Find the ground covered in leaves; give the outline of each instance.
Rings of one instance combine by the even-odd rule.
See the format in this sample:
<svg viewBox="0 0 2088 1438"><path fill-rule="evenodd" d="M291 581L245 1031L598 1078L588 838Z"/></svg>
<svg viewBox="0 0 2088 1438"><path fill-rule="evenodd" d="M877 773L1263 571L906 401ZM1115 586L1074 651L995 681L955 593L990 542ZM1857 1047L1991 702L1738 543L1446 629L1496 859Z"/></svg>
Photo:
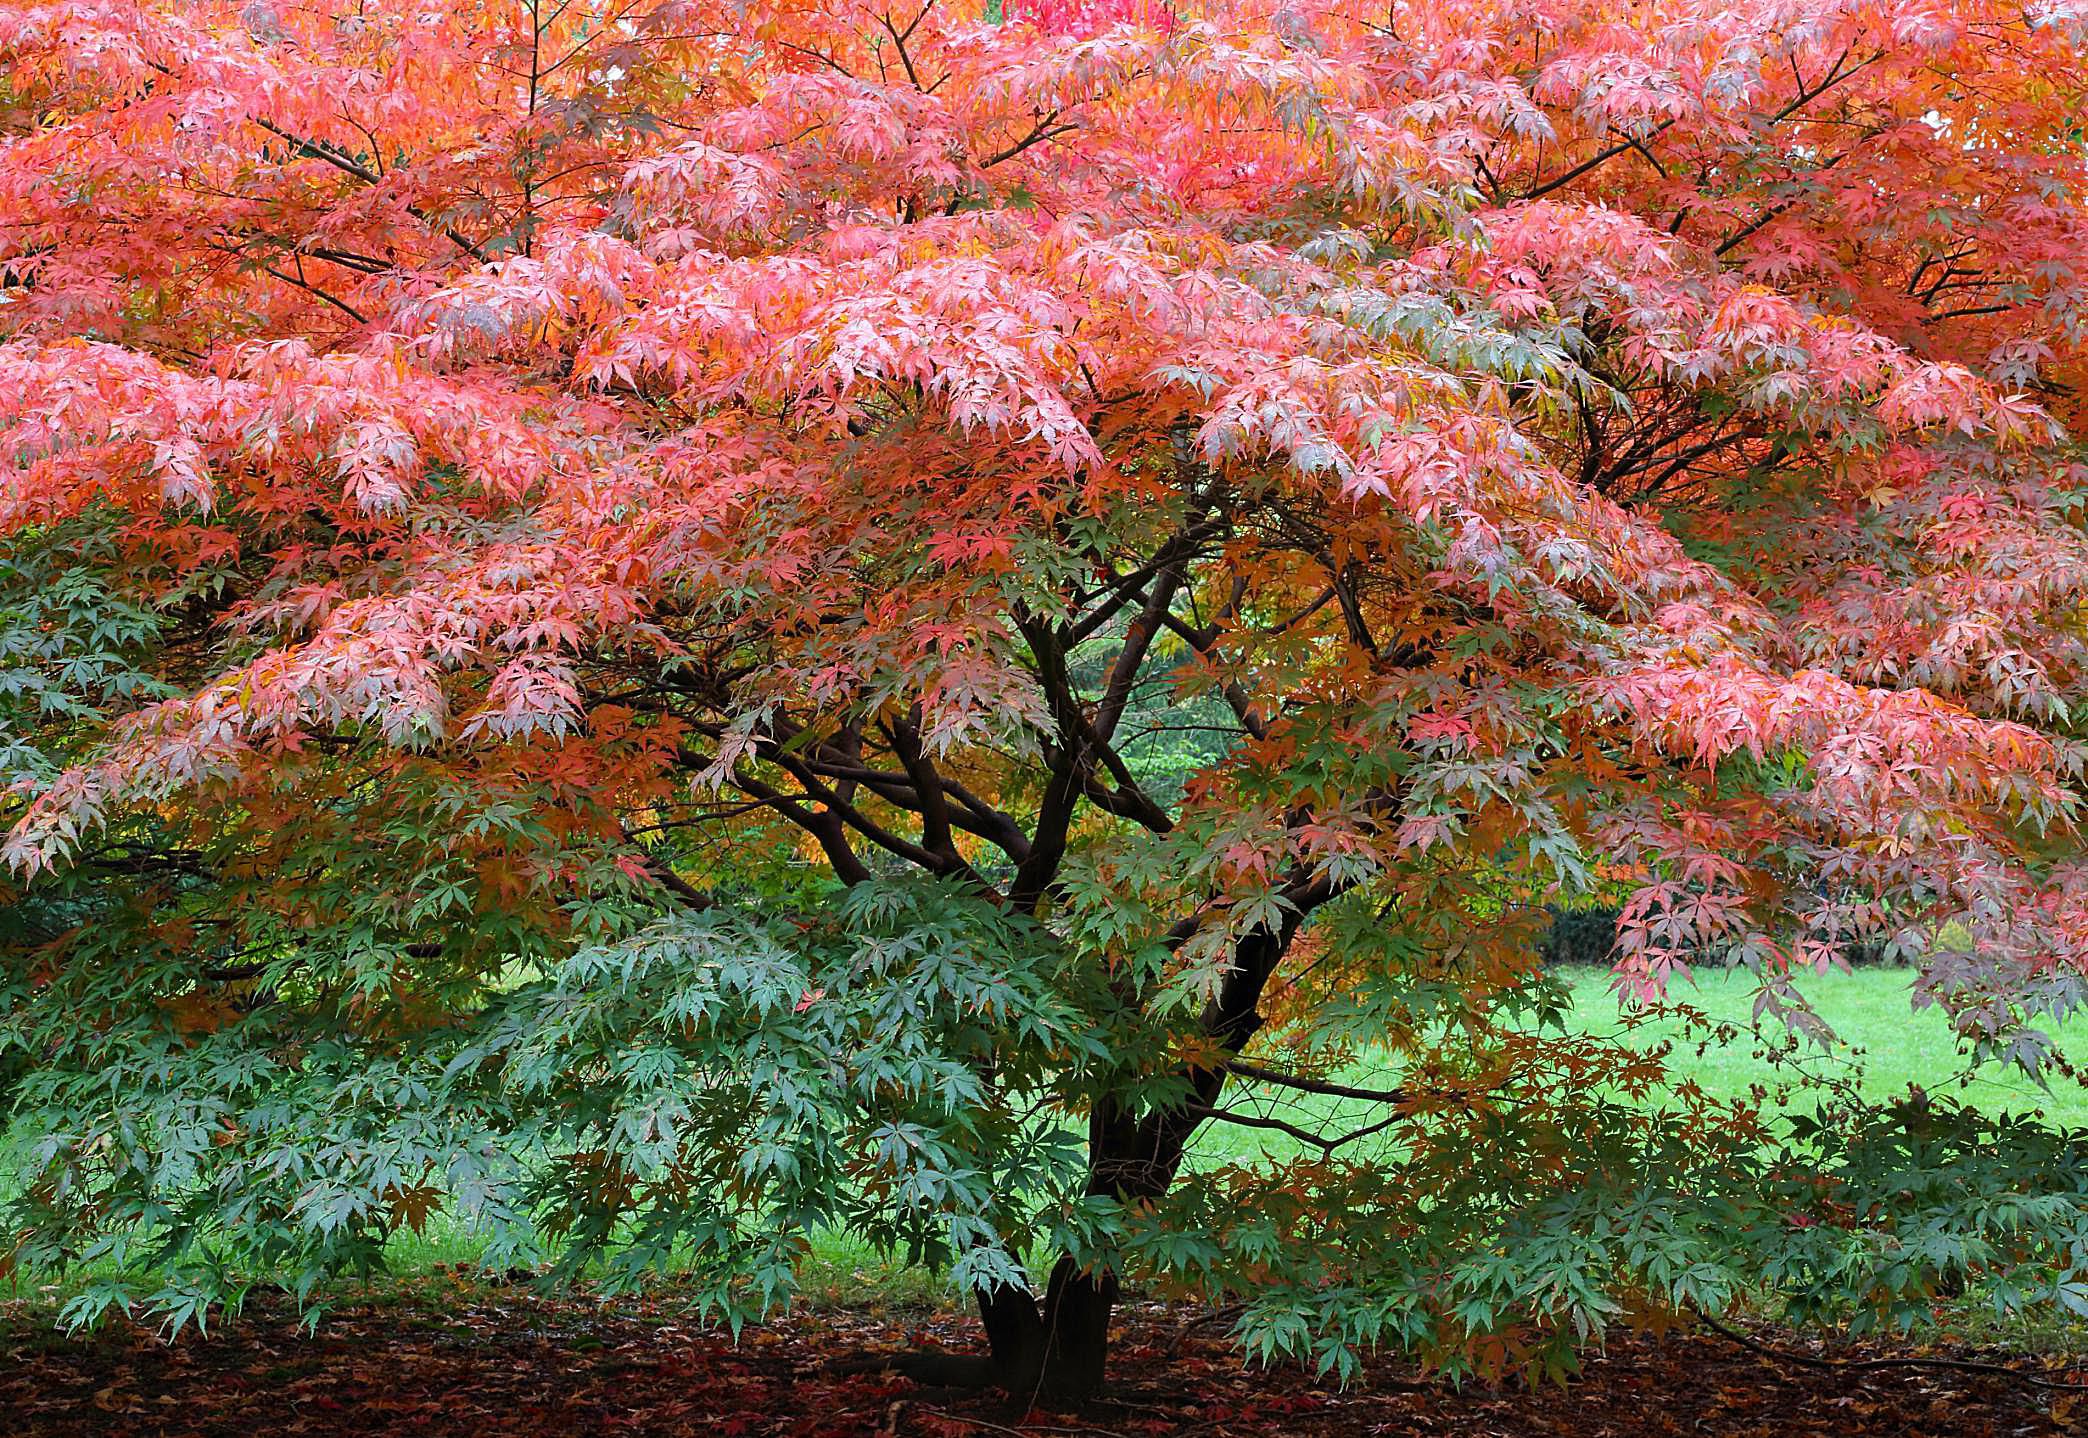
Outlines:
<svg viewBox="0 0 2088 1438"><path fill-rule="evenodd" d="M1985 1373L1926 1369L1822 1370L1769 1359L1710 1333L1616 1334L1569 1389L1418 1383L1411 1366L1387 1359L1345 1392L1296 1369L1250 1370L1223 1341L1222 1314L1130 1304L1116 1339L1115 1392L1075 1413L1023 1408L1000 1395L929 1390L883 1374L838 1375L831 1366L841 1355L925 1343L962 1347L972 1337L963 1315L899 1316L848 1308L805 1314L730 1338L700 1328L669 1298L609 1307L462 1286L339 1307L311 1337L282 1304L260 1301L232 1326L168 1345L146 1329L111 1329L89 1338L65 1338L22 1306L0 1304L0 1433L48 1438L386 1434L534 1438L570 1435L786 1435L792 1438L990 1438L1011 1433L1077 1438L1411 1435L1757 1435L1924 1435L2044 1435L2088 1433L2088 1394L2046 1392ZM2088 1381L2088 1356L2067 1372L2061 1360L1958 1349L1946 1356L2005 1362L2052 1377ZM1906 1349L1836 1347L1838 1358L1904 1357ZM1802 1348L1803 1340L1758 1330L1761 1338Z"/></svg>

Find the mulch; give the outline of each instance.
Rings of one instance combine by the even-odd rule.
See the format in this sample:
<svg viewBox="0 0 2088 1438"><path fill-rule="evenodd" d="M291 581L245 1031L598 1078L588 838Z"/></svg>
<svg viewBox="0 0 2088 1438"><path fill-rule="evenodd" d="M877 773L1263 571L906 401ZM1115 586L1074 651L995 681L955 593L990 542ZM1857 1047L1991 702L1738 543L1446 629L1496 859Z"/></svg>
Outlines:
<svg viewBox="0 0 2088 1438"><path fill-rule="evenodd" d="M88 1337L65 1337L21 1306L0 1304L0 1433L37 1438L258 1438L392 1434L448 1438L566 1438L570 1435L758 1435L762 1438L1115 1438L1190 1434L1203 1438L1397 1438L1401 1435L1752 1438L2088 1434L2088 1394L2042 1391L1993 1375L1939 1370L1850 1371L1798 1368L1705 1332L1615 1333L1568 1387L1419 1382L1411 1363L1387 1358L1345 1389L1292 1367L1250 1368L1200 1310L1129 1304L1113 1345L1111 1394L1073 1413L1027 1409L997 1393L936 1391L878 1373L843 1376L830 1370L835 1357L925 1343L963 1349L974 1336L964 1315L899 1315L856 1309L819 1310L746 1330L738 1341L700 1326L669 1295L608 1306L459 1284L454 1293L425 1293L339 1307L309 1336L283 1302L258 1299L231 1325L166 1344L149 1329L117 1325ZM1951 1352L2088 1382L2088 1360L2063 1375L2053 1360ZM1905 1357L1911 1349L1838 1345L1838 1357ZM1757 1330L1757 1337L1797 1348L1808 1340Z"/></svg>

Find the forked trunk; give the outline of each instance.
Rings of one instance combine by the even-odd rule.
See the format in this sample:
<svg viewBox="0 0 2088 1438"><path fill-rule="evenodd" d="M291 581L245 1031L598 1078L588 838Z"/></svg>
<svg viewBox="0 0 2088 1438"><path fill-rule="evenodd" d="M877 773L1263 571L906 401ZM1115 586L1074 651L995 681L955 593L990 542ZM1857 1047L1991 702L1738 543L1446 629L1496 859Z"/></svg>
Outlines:
<svg viewBox="0 0 2088 1438"><path fill-rule="evenodd" d="M980 1309L992 1353L989 1380L1018 1400L1042 1397L1077 1400L1093 1396L1103 1387L1107 1360L1109 1327L1118 1292L1114 1276L1083 1273L1069 1256L1060 1258L1053 1271L1041 1308L1031 1293L1005 1288L980 1297Z"/></svg>
<svg viewBox="0 0 2088 1438"><path fill-rule="evenodd" d="M1119 1291L1115 1274L1086 1272L1069 1256L1059 1257L1041 1302L1026 1288L1010 1287L979 1291L977 1298L992 1357L973 1370L976 1379L1002 1388L1018 1399L1047 1396L1076 1399L1092 1396L1104 1386L1110 1322ZM1224 1088L1226 1070L1221 1065L1200 1067L1186 1074L1190 1102L1178 1108L1138 1110L1115 1095L1099 1096L1090 1114L1088 1195L1132 1203L1151 1202L1166 1194L1181 1166L1189 1140ZM1279 926L1255 931L1240 942L1227 978L1200 1020L1205 1034L1227 1055L1238 1054L1262 1023L1257 1004L1264 986L1289 946L1306 914L1338 890L1325 880L1295 883L1288 892L1293 907ZM1195 932L1191 923L1177 930L1177 941Z"/></svg>
<svg viewBox="0 0 2088 1438"><path fill-rule="evenodd" d="M1046 1355L1042 1377L1047 1390L1059 1396L1086 1397L1098 1393L1104 1384L1110 1324L1119 1289L1114 1275L1082 1273L1070 1258L1061 1257L1052 1275L1045 1302Z"/></svg>

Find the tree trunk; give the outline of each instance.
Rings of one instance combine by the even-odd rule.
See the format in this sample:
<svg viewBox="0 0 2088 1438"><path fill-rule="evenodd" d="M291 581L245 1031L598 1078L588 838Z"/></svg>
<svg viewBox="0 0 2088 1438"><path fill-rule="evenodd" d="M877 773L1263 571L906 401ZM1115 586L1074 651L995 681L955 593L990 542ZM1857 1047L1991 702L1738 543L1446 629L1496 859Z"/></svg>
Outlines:
<svg viewBox="0 0 2088 1438"><path fill-rule="evenodd" d="M1062 1256L1055 1265L1042 1304L1026 1290L1005 1287L976 1295L991 1354L985 1364L971 1371L973 1380L1001 1388L1019 1401L1040 1396L1076 1400L1094 1396L1103 1385L1108 1347L1108 1329L1118 1291L1114 1276L1083 1273L1071 1258ZM904 1370L934 1382L939 1374L963 1382L964 1368L931 1362L903 1364Z"/></svg>
<svg viewBox="0 0 2088 1438"><path fill-rule="evenodd" d="M896 1366L923 1381L991 1384L1024 1401L1041 1396L1074 1400L1094 1396L1105 1384L1110 1322L1120 1289L1114 1273L1084 1271L1070 1255L1059 1257L1041 1301L1028 1290L1007 1285L975 1294L992 1356L984 1361L937 1354L913 1355ZM1135 1204L1164 1196L1179 1170L1189 1140L1221 1092L1227 1073L1222 1065L1188 1072L1189 1107L1136 1111L1134 1097L1098 1094L1090 1116L1088 1193ZM1200 1019L1205 1032L1225 1054L1238 1054L1260 1026L1259 997L1308 913L1337 891L1330 883L1315 881L1291 886L1293 908L1279 928L1259 930L1241 942L1225 982Z"/></svg>
<svg viewBox="0 0 2088 1438"><path fill-rule="evenodd" d="M1110 1323L1119 1292L1115 1275L1083 1273L1071 1258L1062 1256L1053 1270L1045 1301L1045 1350L1040 1389L1059 1397L1086 1398L1098 1393L1104 1387Z"/></svg>
<svg viewBox="0 0 2088 1438"><path fill-rule="evenodd" d="M1100 1097L1090 1118L1090 1194L1136 1203L1160 1199L1169 1190L1183 1162L1188 1142L1222 1091L1227 1075L1223 1065L1187 1072L1192 1108L1150 1109L1139 1117L1116 1096ZM1204 1031L1226 1055L1238 1055L1263 1022L1258 1006L1263 989L1288 950L1306 916L1339 891L1330 881L1315 879L1293 883L1286 892L1293 905L1279 926L1257 930L1240 941L1224 983L1199 1020ZM1115 1274L1082 1274L1068 1257L1059 1259L1046 1301L1045 1320L1050 1336L1050 1363L1075 1393L1099 1390L1106 1362L1108 1324L1119 1291Z"/></svg>
<svg viewBox="0 0 2088 1438"><path fill-rule="evenodd" d="M976 1295L983 1325L987 1334L991 1356L989 1381L1013 1394L1034 1383L1041 1374L1046 1332L1036 1299L1026 1288L1004 1286L990 1290L982 1290Z"/></svg>

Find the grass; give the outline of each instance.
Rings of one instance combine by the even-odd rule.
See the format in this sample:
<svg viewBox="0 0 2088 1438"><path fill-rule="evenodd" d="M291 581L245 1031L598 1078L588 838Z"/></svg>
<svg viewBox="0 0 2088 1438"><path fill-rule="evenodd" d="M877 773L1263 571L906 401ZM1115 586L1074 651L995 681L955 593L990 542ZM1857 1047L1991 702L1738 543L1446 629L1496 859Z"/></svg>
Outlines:
<svg viewBox="0 0 2088 1438"><path fill-rule="evenodd" d="M1944 1015L1935 1008L1911 1011L1911 969L1871 968L1813 978L1800 986L1837 1035L1835 1047L1807 1052L1805 1062L1816 1072L1847 1075L1873 1098L1903 1093L1911 1083L1985 1111L2042 1114L2058 1127L2088 1127L2088 1088L2062 1077L2048 1090L1990 1064L1971 1077ZM1772 1073L1753 1055L1754 1039L1745 1033L1737 1044L1698 1055L1693 1046L1679 1045L1668 1061L1674 1074L1694 1080L1717 1097L1736 1098ZM1715 969L1673 988L1670 999L1698 1007L1713 1019L1747 1028L1753 995L1751 974ZM1592 1028L1617 1010L1604 972L1582 971L1574 976L1576 1012L1588 1016ZM2059 1052L2088 1060L2088 1015L2078 1015L2053 1034ZM1655 1020L1640 1032L1649 1036L1678 1037L1683 1029L1679 1020Z"/></svg>
<svg viewBox="0 0 2088 1438"><path fill-rule="evenodd" d="M1831 1048L1806 1048L1799 1060L1811 1074L1844 1077L1873 1097L1883 1098L1915 1084L1985 1110L2040 1114L2061 1127L2088 1128L2088 1087L2061 1078L2049 1091L1990 1067L1972 1077L1941 1013L1910 1010L1910 970L1868 969L1812 979L1804 989L1838 1037ZM1714 1097L1741 1098L1756 1084L1774 1085L1793 1060L1770 1063L1762 1055L1772 1046L1750 1031L1752 986L1746 973L1710 971L1677 986L1669 997L1739 1031L1733 1042L1700 1048L1680 1014L1656 1015L1637 1027L1629 1040L1637 1045L1677 1040L1668 1062L1675 1077L1693 1080ZM947 1297L936 1277L886 1257L846 1235L818 1234L804 1276L804 1292L814 1303L880 1303L895 1307L931 1306ZM401 1232L386 1252L395 1284L475 1265L481 1246L471 1230L438 1212L420 1234ZM1211 1124L1200 1131L1191 1161L1207 1163L1295 1154L1298 1141L1270 1131ZM1605 971L1587 970L1572 974L1576 1016L1589 1031L1614 1032L1622 1019ZM0 1296L27 1300L36 1306L56 1302L98 1273L72 1272L62 1275L14 1275L0 1282ZM1305 1095L1278 1112L1301 1125L1353 1117L1332 1101ZM2088 1058L2088 1016L2080 1016L2054 1036L2060 1052ZM11 1165L0 1143L0 1194L4 1194Z"/></svg>
<svg viewBox="0 0 2088 1438"><path fill-rule="evenodd" d="M1832 1042L1793 1041L1777 1020L1767 1020L1758 1034L1751 1020L1755 989L1751 973L1709 969L1672 985L1666 1004L1628 1027L1605 969L1570 970L1575 1016L1584 1032L1619 1035L1634 1048L1672 1044L1665 1061L1673 1081L1692 1081L1715 1099L1743 1100L1758 1086L1767 1092L1764 1107L1811 1107L1819 1090L1785 1093L1801 1077L1852 1084L1869 1098L1884 1100L1915 1086L1984 1111L2040 1115L2057 1127L2088 1128L2088 1087L2059 1075L2048 1089L1990 1063L1974 1072L1940 1009L1913 1010L1911 969L1869 968L1816 976L1800 986L1833 1033ZM1191 1151L1197 1160L1211 1164L1259 1155L1276 1161L1298 1155L1304 1145L1280 1132L1208 1123L1199 1133ZM1238 1106L1315 1130L1366 1120L1369 1110L1356 1103L1262 1089ZM2088 1015L2079 1015L2053 1035L2058 1051L2088 1059ZM1379 1086L1397 1081L1386 1072L1359 1065L1342 1076L1350 1083ZM1730 1041L1705 1042L1713 1028L1730 1028Z"/></svg>

